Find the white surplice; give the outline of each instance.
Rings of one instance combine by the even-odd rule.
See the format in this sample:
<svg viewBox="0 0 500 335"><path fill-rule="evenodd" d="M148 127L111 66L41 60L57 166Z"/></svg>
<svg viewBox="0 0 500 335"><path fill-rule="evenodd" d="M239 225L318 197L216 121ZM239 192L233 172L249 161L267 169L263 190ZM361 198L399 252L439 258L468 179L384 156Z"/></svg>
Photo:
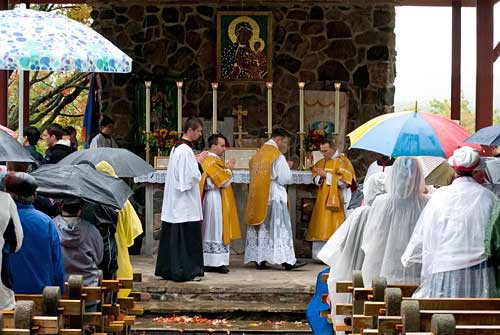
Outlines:
<svg viewBox="0 0 500 335"><path fill-rule="evenodd" d="M187 144L182 144L173 149L170 159L165 181L164 195L161 216L161 220L170 223L178 223L200 221L203 219L200 197L199 183L201 179L201 174L198 167L198 164L193 151Z"/></svg>
<svg viewBox="0 0 500 335"><path fill-rule="evenodd" d="M230 252L229 245L225 245L223 242L223 220L222 209L221 190L214 185L211 179L207 176L204 187L204 194L202 203L204 219L202 225L203 251L204 265L206 266L217 267L225 265L229 265ZM232 178L222 185L222 188L229 186L232 182ZM217 155L213 153L208 154L217 158Z"/></svg>
<svg viewBox="0 0 500 335"><path fill-rule="evenodd" d="M287 205L288 201L286 185L293 183L292 174L285 157L282 153L273 163L272 170L267 215L263 223L257 226L248 226L246 239L245 258L244 262L247 263L254 261L259 263L265 261L271 264L280 264L287 263L292 265L296 263L293 241L293 235L291 223ZM265 143L279 148L272 139Z"/></svg>

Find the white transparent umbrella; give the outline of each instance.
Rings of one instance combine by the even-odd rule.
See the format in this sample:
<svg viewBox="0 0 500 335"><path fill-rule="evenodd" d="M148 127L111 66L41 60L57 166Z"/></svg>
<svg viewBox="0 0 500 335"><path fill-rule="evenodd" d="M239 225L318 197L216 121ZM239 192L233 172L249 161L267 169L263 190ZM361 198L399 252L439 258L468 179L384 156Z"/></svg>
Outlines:
<svg viewBox="0 0 500 335"><path fill-rule="evenodd" d="M22 140L23 134L23 125L22 112L24 103L23 98L23 84L24 78L23 71L90 72L127 73L131 71L132 59L100 34L81 23L54 12L46 12L26 9L26 5L22 4L13 10L0 11L0 70L19 70L19 139Z"/></svg>

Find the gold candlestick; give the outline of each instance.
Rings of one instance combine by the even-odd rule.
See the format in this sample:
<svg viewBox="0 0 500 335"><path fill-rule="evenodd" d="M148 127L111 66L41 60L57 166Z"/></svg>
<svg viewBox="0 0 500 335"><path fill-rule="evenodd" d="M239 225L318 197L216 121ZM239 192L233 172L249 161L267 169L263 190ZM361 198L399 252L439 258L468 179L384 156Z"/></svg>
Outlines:
<svg viewBox="0 0 500 335"><path fill-rule="evenodd" d="M146 117L145 128L146 150L146 161L149 165L150 161L150 147L149 143L150 129L150 112L151 102L150 104L151 81L145 81L146 95Z"/></svg>
<svg viewBox="0 0 500 335"><path fill-rule="evenodd" d="M305 162L305 154L304 141L306 133L304 132L300 132L296 133L299 135L300 142L299 151L299 163L298 170L299 170L303 171L307 169Z"/></svg>

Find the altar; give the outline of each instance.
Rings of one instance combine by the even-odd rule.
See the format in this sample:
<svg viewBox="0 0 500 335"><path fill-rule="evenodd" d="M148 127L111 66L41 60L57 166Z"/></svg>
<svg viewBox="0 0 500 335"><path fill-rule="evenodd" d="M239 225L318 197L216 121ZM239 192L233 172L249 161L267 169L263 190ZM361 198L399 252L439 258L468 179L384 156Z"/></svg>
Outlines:
<svg viewBox="0 0 500 335"><path fill-rule="evenodd" d="M156 170L155 172L134 178L134 183L146 183L145 202L145 237L144 254L150 256L153 254L153 216L154 212L153 189L155 184L164 184L167 170ZM240 219L240 224L242 227L242 240L243 246L240 245L240 249L244 247L244 239L246 235L246 229L244 229L243 214L246 205L246 201L248 193L248 186L250 179L250 175L248 170L233 170L233 186L237 208ZM288 195L291 209L290 214L293 232L295 238L296 226L296 213L297 185L307 185L312 184L312 175L310 171L304 171L292 170L293 183L288 186Z"/></svg>

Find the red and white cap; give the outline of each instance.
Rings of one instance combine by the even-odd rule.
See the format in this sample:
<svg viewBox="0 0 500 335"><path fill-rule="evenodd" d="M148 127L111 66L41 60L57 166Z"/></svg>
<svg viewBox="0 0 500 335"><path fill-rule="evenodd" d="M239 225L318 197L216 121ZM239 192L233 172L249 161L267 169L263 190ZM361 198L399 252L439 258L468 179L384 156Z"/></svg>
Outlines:
<svg viewBox="0 0 500 335"><path fill-rule="evenodd" d="M480 155L478 151L468 146L465 146L455 150L452 156L448 159L448 163L457 171L467 172L468 171L472 171L476 169L480 166L481 161L480 159Z"/></svg>

